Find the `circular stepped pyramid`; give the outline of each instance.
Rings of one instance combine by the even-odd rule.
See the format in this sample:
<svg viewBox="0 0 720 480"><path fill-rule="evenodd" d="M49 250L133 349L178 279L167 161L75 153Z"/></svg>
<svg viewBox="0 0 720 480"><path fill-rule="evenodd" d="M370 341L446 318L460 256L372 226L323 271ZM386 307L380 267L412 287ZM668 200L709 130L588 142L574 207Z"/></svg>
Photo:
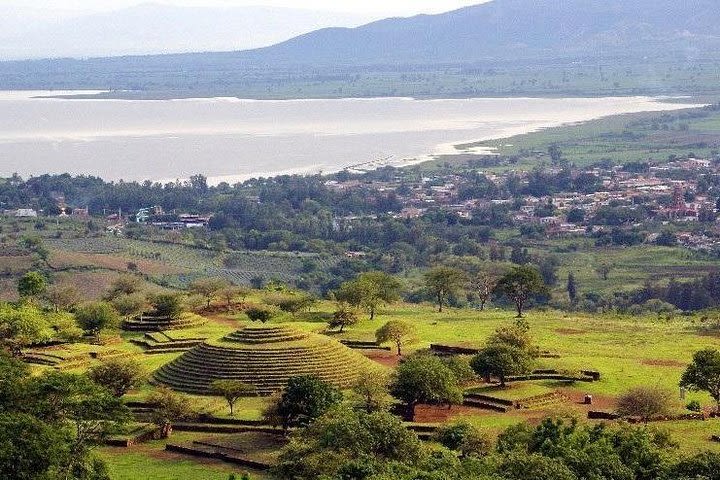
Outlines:
<svg viewBox="0 0 720 480"><path fill-rule="evenodd" d="M205 323L205 319L198 315L190 313L185 313L177 318L163 317L150 314L144 314L132 319L125 320L122 325L122 329L127 331L146 332L154 332L185 329L199 327Z"/></svg>
<svg viewBox="0 0 720 480"><path fill-rule="evenodd" d="M316 375L325 381L341 388L350 387L362 373L371 368L377 368L376 364L333 339L317 334L298 331L288 326L250 326L226 336L222 340L207 341L160 368L154 375L156 381L177 390L194 394L211 394L211 382L221 379L233 379L254 385L259 395L269 395L283 389L291 377L303 375Z"/></svg>

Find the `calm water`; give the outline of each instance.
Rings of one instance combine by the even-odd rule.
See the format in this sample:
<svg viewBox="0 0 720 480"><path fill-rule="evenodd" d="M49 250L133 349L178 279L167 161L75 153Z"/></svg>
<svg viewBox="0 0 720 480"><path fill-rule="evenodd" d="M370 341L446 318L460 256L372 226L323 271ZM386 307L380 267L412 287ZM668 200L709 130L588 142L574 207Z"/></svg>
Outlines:
<svg viewBox="0 0 720 480"><path fill-rule="evenodd" d="M423 159L435 153L452 153L454 144L506 136L569 122L584 121L613 114L688 108L684 105L658 102L644 97L581 99L487 99L415 100L399 98L330 100L257 101L230 99L208 99L141 101L42 99L32 97L44 92L0 92L0 176L16 172L24 176L52 173L92 174L111 180L168 180L203 173L217 183L284 172L299 173L329 172L360 164L365 168L385 163L400 165Z"/></svg>

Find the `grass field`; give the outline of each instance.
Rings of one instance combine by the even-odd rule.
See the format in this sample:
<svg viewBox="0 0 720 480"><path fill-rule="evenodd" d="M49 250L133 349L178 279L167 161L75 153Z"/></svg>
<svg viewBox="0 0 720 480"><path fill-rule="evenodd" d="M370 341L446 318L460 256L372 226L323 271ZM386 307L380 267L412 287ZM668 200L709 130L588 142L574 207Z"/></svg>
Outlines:
<svg viewBox="0 0 720 480"><path fill-rule="evenodd" d="M230 474L236 474L238 478L247 470L216 460L201 460L165 451L165 441L152 441L130 449L105 447L97 451L99 457L106 461L112 480L137 480L141 479L164 480L227 480ZM172 442L179 443L197 439L197 434L177 432L172 437ZM262 480L268 477L258 471L250 471L252 478Z"/></svg>
<svg viewBox="0 0 720 480"><path fill-rule="evenodd" d="M568 125L504 139L494 140L459 146L459 151L469 151L474 147L489 147L495 149L499 155L517 157L517 162L511 165L487 168L488 171L501 171L509 169L531 169L541 163L550 161L547 155L539 155L535 152L545 153L550 145L557 145L566 157L580 167L601 161L610 160L617 164L652 160L660 162L666 161L671 155L686 156L690 153L707 158L720 149L720 136L717 131L720 124L720 111L700 111L692 109L667 113L641 113L609 117L575 125ZM701 103L716 103L718 98L703 98ZM454 158L445 155L435 165Z"/></svg>
<svg viewBox="0 0 720 480"><path fill-rule="evenodd" d="M431 422L464 418L493 434L519 422L536 422L546 416L558 415L575 417L583 421L589 408L612 411L615 397L632 386L656 385L675 393L675 408L678 413L684 411L685 402L696 399L707 407L713 403L707 394L690 392L682 402L679 398L678 379L696 350L706 347L720 348L720 337L701 335L696 330L698 319L694 317L679 317L671 321L658 321L652 317L629 317L614 315L588 315L532 310L527 315L536 343L543 350L558 354L560 358L539 359L538 368L573 371L598 370L602 379L592 383L578 382L534 381L511 384L510 388L484 387L476 388L476 392L511 400L519 400L553 392L561 394L567 400L528 409L514 410L504 414L456 406L449 413L443 408L442 417L432 416L437 413L430 411ZM484 312L465 309L451 309L439 314L432 305L416 305L398 304L381 310L375 321L365 320L333 339L373 340L375 330L390 319L409 321L417 327L417 341L405 347L408 353L437 343L480 347L495 329L513 322L513 312L491 308ZM148 478L160 480L182 478L224 480L231 472L240 473L231 465L213 460L205 461L166 452L160 440L128 448L100 448L98 454L108 462L113 480ZM720 445L709 440L710 435L720 434L720 420L701 421L671 421L653 425L671 433L681 445L680 452L695 452L710 449L720 451ZM242 315L215 314L203 327L182 331L185 336L219 338L239 328L246 322ZM283 316L272 322L314 332L325 331L322 314L334 308L331 302L320 302L315 313L297 316ZM181 354L146 355L139 347L124 342L113 347L133 354L151 372ZM236 419L259 420L268 398L257 397L241 399L236 406ZM196 411L227 417L228 410L225 401L216 397L190 396ZM207 438L208 434L177 432L169 439L174 444ZM143 400L154 387L147 385L127 395L127 400ZM589 407L579 404L586 393L595 397L595 405ZM213 441L240 442L240 436L215 436ZM393 354L385 351L382 363L387 366L392 364ZM254 471L253 478L266 478ZM130 339L133 335L124 333L123 340ZM262 456L273 453L263 449Z"/></svg>

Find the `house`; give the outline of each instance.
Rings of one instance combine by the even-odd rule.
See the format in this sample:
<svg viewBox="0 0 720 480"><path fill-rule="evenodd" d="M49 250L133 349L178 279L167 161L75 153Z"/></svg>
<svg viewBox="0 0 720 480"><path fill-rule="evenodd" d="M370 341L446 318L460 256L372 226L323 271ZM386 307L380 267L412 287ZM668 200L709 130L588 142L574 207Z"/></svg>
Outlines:
<svg viewBox="0 0 720 480"><path fill-rule="evenodd" d="M14 216L14 217L19 218L34 218L38 217L38 215L37 211L33 209L28 208L26 209L19 209L15 211Z"/></svg>
<svg viewBox="0 0 720 480"><path fill-rule="evenodd" d="M89 216L89 209L87 208L73 208L72 213L71 212L72 217L81 218L88 218Z"/></svg>

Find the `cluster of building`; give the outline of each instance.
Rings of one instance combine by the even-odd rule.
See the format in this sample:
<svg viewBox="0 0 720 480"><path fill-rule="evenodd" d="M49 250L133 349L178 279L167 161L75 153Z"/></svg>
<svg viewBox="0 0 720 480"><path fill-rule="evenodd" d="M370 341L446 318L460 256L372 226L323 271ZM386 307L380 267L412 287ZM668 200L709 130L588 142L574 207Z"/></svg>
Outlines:
<svg viewBox="0 0 720 480"><path fill-rule="evenodd" d="M361 188L373 190L381 194L393 193L402 205L402 209L394 214L396 218L409 219L423 217L429 210L438 209L455 213L460 219L471 219L480 210L499 205L507 206L516 225L532 224L541 225L548 236L564 236L583 235L599 228L593 220L598 212L607 207L635 210L641 207L649 213L644 219L627 226L636 227L647 221L680 223L703 222L715 230L719 190L699 188L698 181L705 176L720 176L720 165L712 160L687 158L655 166L637 172L621 167L576 169L571 174L591 176L597 180L597 186L588 193L568 191L545 196L519 195L511 196L505 187L511 178L521 187L528 185L531 172L511 171L499 174L476 171L497 186L503 198L468 198L459 194L468 184L468 177L455 174L433 176L410 182L400 173L391 181L362 181L355 179L346 182L328 181L327 187L338 190ZM709 248L719 243L706 235L680 233L677 239L690 248ZM548 168L544 173L551 175L560 173L561 168Z"/></svg>

